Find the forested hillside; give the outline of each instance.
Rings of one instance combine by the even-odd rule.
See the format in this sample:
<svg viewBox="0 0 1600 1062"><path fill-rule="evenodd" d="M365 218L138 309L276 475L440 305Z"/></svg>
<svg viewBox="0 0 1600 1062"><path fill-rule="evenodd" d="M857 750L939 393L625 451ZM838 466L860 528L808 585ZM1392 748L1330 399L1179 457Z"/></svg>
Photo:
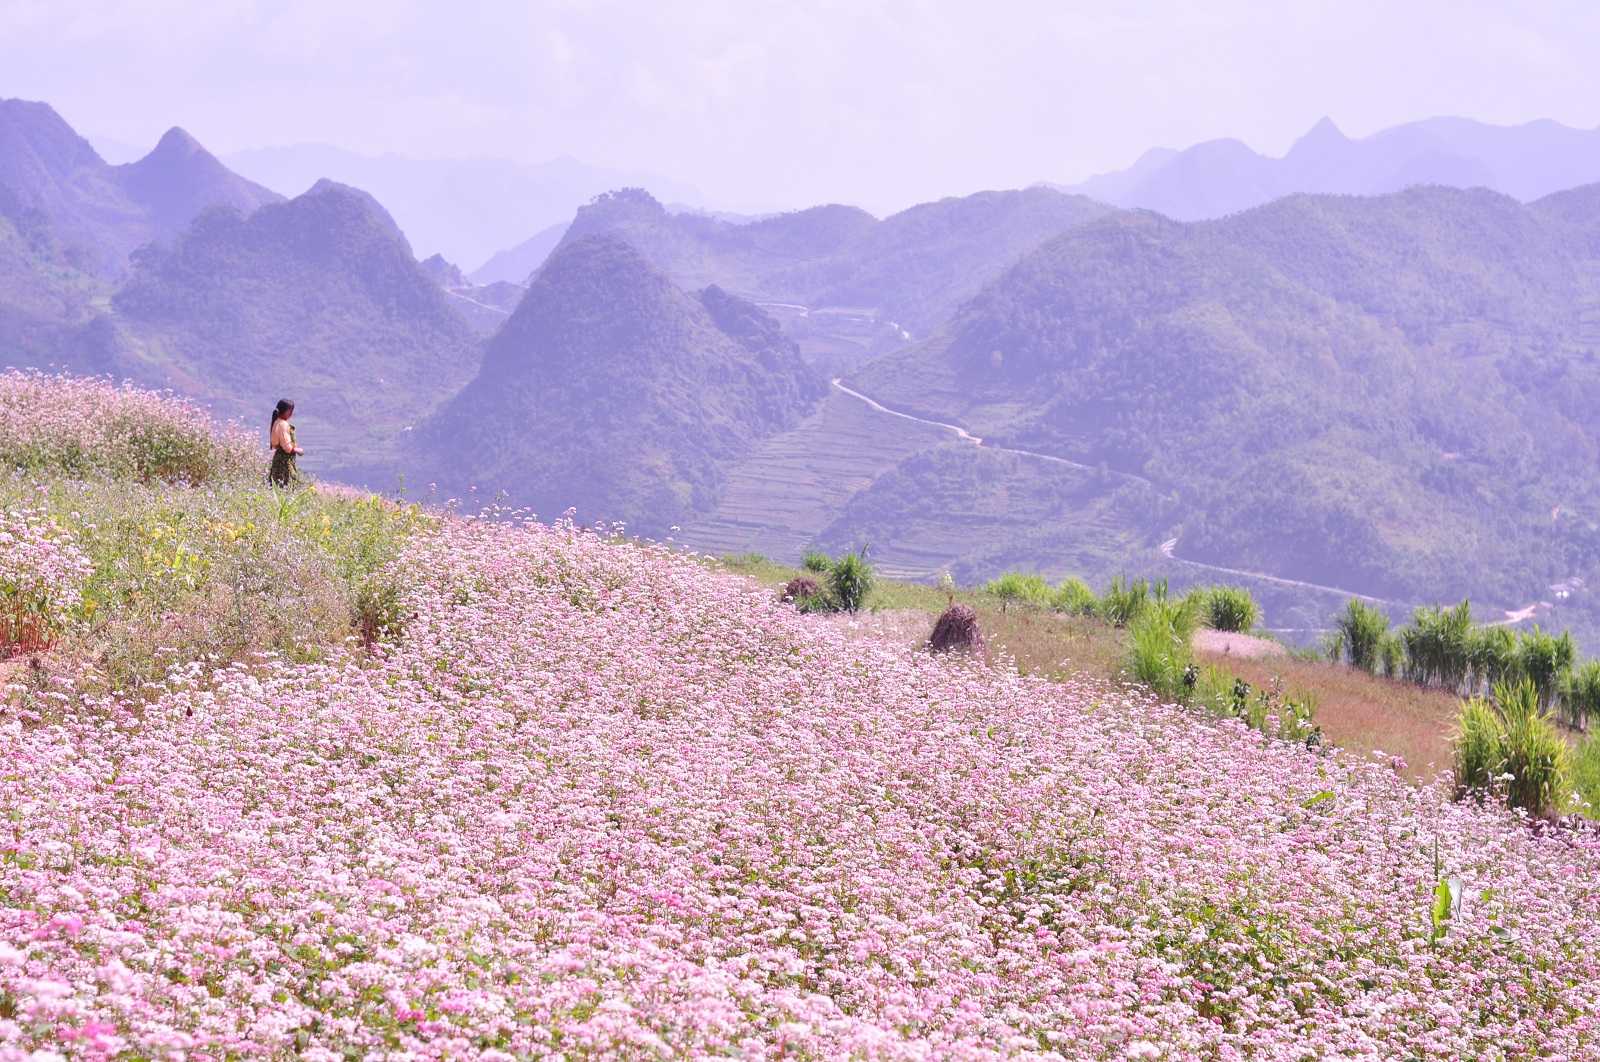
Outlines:
<svg viewBox="0 0 1600 1062"><path fill-rule="evenodd" d="M297 199L263 208L247 218L223 209L203 216L172 248L149 248L135 257L135 272L113 301L128 344L126 368L131 375L204 398L223 414L263 422L272 401L283 394L298 401L311 461L326 472L387 468L388 446L406 426L418 422L476 372L478 353L471 332L447 303L448 296L422 272L394 221L365 193L325 181Z"/></svg>
<svg viewBox="0 0 1600 1062"><path fill-rule="evenodd" d="M742 454L755 440L793 424L822 394L825 383L806 367L774 321L756 307L713 286L693 295L678 288L626 242L602 235L565 243L541 269L513 316L489 344L481 373L418 434L412 462L455 491L475 486L487 496L504 489L515 503L530 505L549 518L574 505L584 517L623 520L640 532L658 535L713 502L726 463Z"/></svg>
<svg viewBox="0 0 1600 1062"><path fill-rule="evenodd" d="M852 381L880 400L962 423L981 436L1146 476L1181 499L1183 555L1413 599L1474 595L1501 601L1538 598L1553 579L1593 573L1600 551L1600 491L1591 472L1600 449L1600 424L1592 414L1600 394L1600 263L1596 257L1592 187L1528 207L1488 191L1421 188L1382 198L1296 197L1220 221L1182 225L1150 214L1117 215L1070 232L1022 262L972 302L936 338L873 364Z"/></svg>

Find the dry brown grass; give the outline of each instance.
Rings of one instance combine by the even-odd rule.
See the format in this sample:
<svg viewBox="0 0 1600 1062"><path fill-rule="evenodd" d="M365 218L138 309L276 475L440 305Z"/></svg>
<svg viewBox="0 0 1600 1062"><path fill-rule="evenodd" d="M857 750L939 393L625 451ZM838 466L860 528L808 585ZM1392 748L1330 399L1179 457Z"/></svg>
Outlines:
<svg viewBox="0 0 1600 1062"><path fill-rule="evenodd" d="M1315 720L1330 741L1360 756L1376 749L1405 759L1409 777L1425 781L1450 768L1452 758L1451 741L1460 704L1458 697L1443 691L1376 676L1346 666L1291 658L1248 659L1235 655L1201 653L1199 659L1222 668L1256 686L1270 687L1275 683L1285 689L1312 693L1316 699Z"/></svg>

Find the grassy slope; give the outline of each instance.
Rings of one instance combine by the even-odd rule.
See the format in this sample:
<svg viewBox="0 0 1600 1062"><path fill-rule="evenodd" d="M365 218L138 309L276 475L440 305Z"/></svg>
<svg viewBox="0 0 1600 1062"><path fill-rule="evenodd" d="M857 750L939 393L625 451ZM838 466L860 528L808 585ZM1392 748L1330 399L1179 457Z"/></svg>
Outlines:
<svg viewBox="0 0 1600 1062"><path fill-rule="evenodd" d="M1197 657L1261 689L1278 689L1308 694L1316 700L1315 722L1331 742L1360 756L1378 750L1405 760L1408 777L1426 782L1449 770L1459 697L1303 656L1250 659L1206 653ZM1127 671L1127 632L1096 618L1062 615L1024 605L1006 606L982 590L958 589L951 595L926 584L879 580L866 606L871 613L899 613L886 632L910 644L923 642L949 599L975 608L991 653L1011 660L1020 673L1059 680L1083 673L1105 681L1131 681ZM718 564L774 588L806 572L757 556L724 557ZM868 620L862 626L875 635L881 628Z"/></svg>

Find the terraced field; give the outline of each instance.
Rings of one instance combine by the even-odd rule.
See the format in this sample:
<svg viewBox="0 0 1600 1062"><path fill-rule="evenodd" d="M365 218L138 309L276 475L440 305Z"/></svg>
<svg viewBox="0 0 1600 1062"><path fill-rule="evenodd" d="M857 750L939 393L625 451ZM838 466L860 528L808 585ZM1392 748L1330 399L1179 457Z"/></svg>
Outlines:
<svg viewBox="0 0 1600 1062"><path fill-rule="evenodd" d="M705 520L681 531L678 542L700 551L715 554L758 552L780 559L795 559L823 528L833 521L850 498L911 455L931 448L951 437L944 429L878 413L856 398L834 390L811 417L792 430L771 437L733 471L719 507Z"/></svg>

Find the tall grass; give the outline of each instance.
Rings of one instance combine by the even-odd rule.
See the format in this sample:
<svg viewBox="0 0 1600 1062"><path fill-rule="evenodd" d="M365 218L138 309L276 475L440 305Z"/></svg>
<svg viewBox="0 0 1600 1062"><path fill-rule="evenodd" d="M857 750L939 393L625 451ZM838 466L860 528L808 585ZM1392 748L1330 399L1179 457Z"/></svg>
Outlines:
<svg viewBox="0 0 1600 1062"><path fill-rule="evenodd" d="M1600 661L1591 660L1585 662L1569 673L1563 681L1561 697L1562 712L1566 720L1573 726L1587 729L1590 719L1600 713Z"/></svg>
<svg viewBox="0 0 1600 1062"><path fill-rule="evenodd" d="M1547 818L1561 811L1571 776L1567 744L1543 712L1537 685L1527 678L1517 682L1496 685L1492 699L1470 698L1463 705L1459 718L1456 745L1455 779L1458 796L1503 795L1508 806L1526 811L1534 817Z"/></svg>
<svg viewBox="0 0 1600 1062"><path fill-rule="evenodd" d="M1130 627L1154 601L1165 600L1167 583L1163 580L1155 584L1154 593L1151 584L1142 579L1131 582L1119 574L1111 580L1099 603L1099 613L1102 619L1118 627Z"/></svg>
<svg viewBox="0 0 1600 1062"><path fill-rule="evenodd" d="M1054 611L1074 615L1088 616L1094 615L1099 605L1099 600L1088 585L1077 577L1070 577L1059 583L1052 594L1051 607Z"/></svg>
<svg viewBox="0 0 1600 1062"><path fill-rule="evenodd" d="M1202 619L1206 626L1222 631L1237 632L1247 632L1253 629L1260 620L1260 608L1248 590L1240 587L1216 586L1197 591L1201 603Z"/></svg>
<svg viewBox="0 0 1600 1062"><path fill-rule="evenodd" d="M840 610L853 613L863 608L874 584L874 575L871 565L857 552L851 551L836 559L827 573L828 586L832 597Z"/></svg>
<svg viewBox="0 0 1600 1062"><path fill-rule="evenodd" d="M1197 624L1197 608L1192 600L1174 601L1162 600L1146 601L1129 628L1128 668L1135 678L1171 701L1184 699L1190 685L1192 659L1191 640Z"/></svg>
<svg viewBox="0 0 1600 1062"><path fill-rule="evenodd" d="M1381 661L1381 645L1389 626L1388 616L1379 609L1368 605L1353 597L1347 604L1345 612L1335 620L1338 644L1350 665L1370 673L1376 672Z"/></svg>
<svg viewBox="0 0 1600 1062"><path fill-rule="evenodd" d="M1052 597L1052 589L1040 575L1015 572L1007 572L985 584L982 592L999 599L1003 613L1012 605L1026 605L1041 608L1049 607Z"/></svg>
<svg viewBox="0 0 1600 1062"><path fill-rule="evenodd" d="M1414 612L1412 623L1401 630L1400 635L1405 644L1407 660L1407 677L1420 684L1438 686L1453 690L1462 690L1471 672L1474 634L1469 601L1464 600L1454 608L1432 607L1419 608Z"/></svg>
<svg viewBox="0 0 1600 1062"><path fill-rule="evenodd" d="M1534 686L1540 707L1548 707L1557 701L1567 675L1571 670L1576 655L1575 646L1567 631L1558 636L1544 632L1536 625L1531 631L1523 633L1519 640L1517 656L1519 672Z"/></svg>

